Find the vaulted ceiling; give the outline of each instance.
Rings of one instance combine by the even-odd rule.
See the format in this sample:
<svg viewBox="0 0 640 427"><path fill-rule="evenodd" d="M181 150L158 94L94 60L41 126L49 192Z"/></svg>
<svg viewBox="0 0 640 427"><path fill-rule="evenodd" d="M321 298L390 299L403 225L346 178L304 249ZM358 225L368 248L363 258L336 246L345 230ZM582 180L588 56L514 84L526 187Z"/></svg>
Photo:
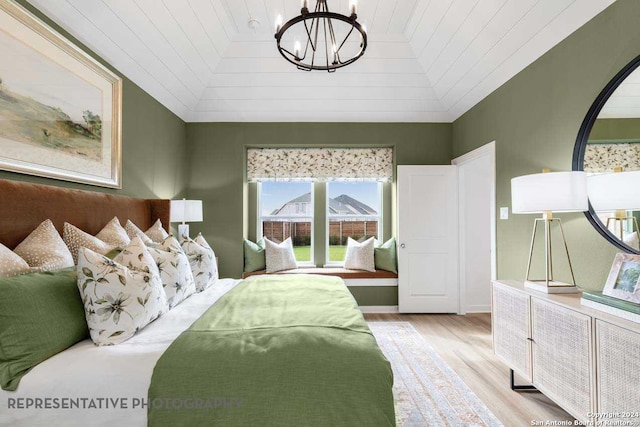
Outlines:
<svg viewBox="0 0 640 427"><path fill-rule="evenodd" d="M287 19L299 14L300 0L29 0L32 4L97 53L185 121L248 121L451 122L604 9L615 0L360 0L358 6L359 21L366 24L369 42L365 56L355 63L334 73L300 71L279 56L273 34L275 17L280 13ZM348 0L327 0L331 11L347 13ZM257 26L249 27L250 19L258 20Z"/></svg>

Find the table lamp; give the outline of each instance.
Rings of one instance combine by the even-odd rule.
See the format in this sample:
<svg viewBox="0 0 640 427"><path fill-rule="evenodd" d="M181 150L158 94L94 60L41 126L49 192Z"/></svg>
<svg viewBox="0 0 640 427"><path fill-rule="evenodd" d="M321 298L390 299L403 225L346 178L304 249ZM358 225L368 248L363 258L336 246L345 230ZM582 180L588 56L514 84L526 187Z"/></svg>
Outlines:
<svg viewBox="0 0 640 427"><path fill-rule="evenodd" d="M178 226L178 233L180 240L189 237L189 226L186 222L203 222L203 217L202 200L189 200L184 199L180 200L171 200L171 207L170 222L179 222L183 223Z"/></svg>
<svg viewBox="0 0 640 427"><path fill-rule="evenodd" d="M525 287L548 293L574 293L579 291L575 284L575 279L561 220L553 217L553 212L583 212L588 210L587 183L586 173L581 171L565 172L550 172L546 168L542 173L523 176L513 178L511 182L512 200L512 210L514 214L527 214L542 213L542 218L536 218L534 223L525 282ZM572 284L555 281L553 277L553 270L551 228L552 223L558 224L567 257ZM536 280L530 279L530 274L538 223L544 223L545 248L545 278Z"/></svg>
<svg viewBox="0 0 640 427"><path fill-rule="evenodd" d="M610 229L610 224L613 220L615 233L615 224L619 224L619 239L624 242L624 230L623 225L625 221L632 220L632 232L635 225L635 232L640 232L636 218L633 216L628 216L627 212L631 210L640 210L640 171L633 171L623 172L621 167L615 167L614 173L610 173L594 175L588 177L587 181L589 201L595 211L615 211L614 216L607 218L606 225L607 229Z"/></svg>

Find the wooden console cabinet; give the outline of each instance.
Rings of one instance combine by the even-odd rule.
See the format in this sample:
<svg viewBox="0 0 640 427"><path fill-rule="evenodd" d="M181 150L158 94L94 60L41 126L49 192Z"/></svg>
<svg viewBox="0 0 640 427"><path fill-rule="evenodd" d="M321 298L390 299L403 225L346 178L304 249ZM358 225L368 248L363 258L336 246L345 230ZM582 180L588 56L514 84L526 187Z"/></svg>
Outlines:
<svg viewBox="0 0 640 427"><path fill-rule="evenodd" d="M595 420L588 414L602 413L620 414L620 421L640 423L640 418L629 418L625 412L640 412L640 324L635 323L580 304L580 294L560 294L550 295L525 288L520 281L494 281L492 288L492 325L494 352L500 360L577 419L584 422Z"/></svg>

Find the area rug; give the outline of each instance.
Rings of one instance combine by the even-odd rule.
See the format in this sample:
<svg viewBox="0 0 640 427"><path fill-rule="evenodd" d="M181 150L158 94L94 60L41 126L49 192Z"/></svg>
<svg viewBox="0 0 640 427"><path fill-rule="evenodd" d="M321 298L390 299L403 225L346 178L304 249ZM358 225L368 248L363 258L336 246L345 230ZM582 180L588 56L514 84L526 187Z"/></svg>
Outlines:
<svg viewBox="0 0 640 427"><path fill-rule="evenodd" d="M397 427L430 426L503 426L493 414L467 386L462 380L441 358L416 330L407 322L367 322L385 356L390 361L394 375L394 384L393 389L396 408Z"/></svg>

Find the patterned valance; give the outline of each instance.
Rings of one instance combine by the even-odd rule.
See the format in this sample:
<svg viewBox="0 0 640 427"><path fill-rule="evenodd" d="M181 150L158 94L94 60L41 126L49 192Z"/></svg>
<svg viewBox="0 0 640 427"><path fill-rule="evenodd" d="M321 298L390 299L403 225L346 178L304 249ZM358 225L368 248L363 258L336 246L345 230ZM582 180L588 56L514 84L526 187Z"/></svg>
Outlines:
<svg viewBox="0 0 640 427"><path fill-rule="evenodd" d="M640 143L611 143L597 144L591 143L587 145L584 158L584 171L591 173L613 172L614 167L622 167L624 171L635 171L640 170Z"/></svg>
<svg viewBox="0 0 640 427"><path fill-rule="evenodd" d="M320 181L377 181L390 182L393 177L393 148L259 148L247 150L247 178L249 182L270 181L299 181L303 180Z"/></svg>

